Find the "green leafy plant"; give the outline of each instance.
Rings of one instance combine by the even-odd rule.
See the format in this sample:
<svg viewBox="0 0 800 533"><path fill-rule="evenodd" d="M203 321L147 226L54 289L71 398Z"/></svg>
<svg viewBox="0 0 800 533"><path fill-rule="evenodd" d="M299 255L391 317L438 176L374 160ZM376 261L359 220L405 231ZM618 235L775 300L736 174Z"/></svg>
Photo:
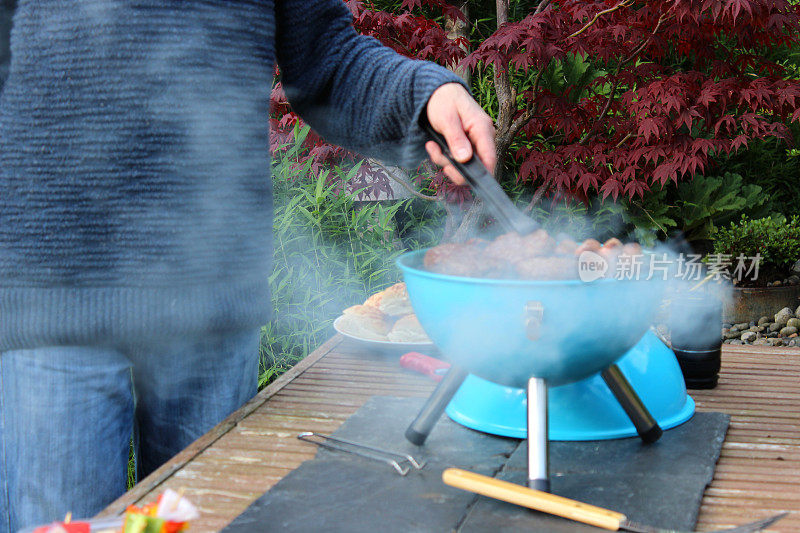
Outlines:
<svg viewBox="0 0 800 533"><path fill-rule="evenodd" d="M800 151L796 148L771 140L755 140L748 145L747 150L722 159L716 167L720 173L731 172L744 176L746 182L760 186L764 194L769 197L774 210L784 215L789 216L800 213L800 190L797 186L798 177L800 177ZM800 127L792 124L791 129L793 138L800 138Z"/></svg>
<svg viewBox="0 0 800 533"><path fill-rule="evenodd" d="M771 204L760 186L744 182L742 176L732 173L725 173L721 176L696 176L692 181L668 184L651 190L642 200L629 200L623 216L626 222L634 226L637 240L650 246L656 239L664 239L676 231L680 231L688 242L700 246L711 238L717 227L727 224L743 214L753 217L761 217L772 213Z"/></svg>
<svg viewBox="0 0 800 533"><path fill-rule="evenodd" d="M363 302L367 296L398 281L401 277L394 260L404 251L435 241L437 236L435 225L426 223L426 206L412 206L410 201L392 202L357 202L358 192L349 187L358 171L358 164L348 168L334 167L321 171L313 181L307 178L312 158L298 164L297 143L275 159L273 170L274 219L273 224L273 270L269 277L272 308L271 321L262 328L260 386L266 385L329 338L333 332L331 323L348 306ZM406 235L401 241L398 231Z"/></svg>
<svg viewBox="0 0 800 533"><path fill-rule="evenodd" d="M734 265L738 257L752 258L760 255L759 276L755 281L745 280L747 285L763 285L777 279L782 279L791 274L792 267L800 257L800 218L795 216L788 220L782 216L751 219L743 215L739 223L731 223L728 227L717 229L714 233L714 253L728 255Z"/></svg>

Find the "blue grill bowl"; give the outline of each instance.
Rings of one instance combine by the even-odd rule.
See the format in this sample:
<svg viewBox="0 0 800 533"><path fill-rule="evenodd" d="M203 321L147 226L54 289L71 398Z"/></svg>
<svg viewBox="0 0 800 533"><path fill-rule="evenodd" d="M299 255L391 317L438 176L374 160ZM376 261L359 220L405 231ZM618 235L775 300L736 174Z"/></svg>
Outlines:
<svg viewBox="0 0 800 533"><path fill-rule="evenodd" d="M651 281L606 279L586 283L579 280L554 281L506 280L461 277L438 274L424 270L422 262L426 249L401 255L397 265L402 269L413 308L426 332L449 361L465 368L478 377L503 385L522 388L532 376L546 379L551 387L585 379L610 365L639 341L654 319L665 283L655 278ZM526 322L529 318L526 310L533 301L543 309L538 339L532 341L527 335Z"/></svg>
<svg viewBox="0 0 800 533"><path fill-rule="evenodd" d="M635 428L600 376L596 374L584 380L561 386L549 388L549 439L567 441L598 440L637 436ZM673 352L649 330L641 340L618 361L618 365L639 395L648 410L663 429L669 429L689 420L695 411L695 403L687 393L681 371ZM518 438L527 438L526 416L527 402L524 389L498 385L470 374L445 410L452 420L473 429L502 436Z"/></svg>

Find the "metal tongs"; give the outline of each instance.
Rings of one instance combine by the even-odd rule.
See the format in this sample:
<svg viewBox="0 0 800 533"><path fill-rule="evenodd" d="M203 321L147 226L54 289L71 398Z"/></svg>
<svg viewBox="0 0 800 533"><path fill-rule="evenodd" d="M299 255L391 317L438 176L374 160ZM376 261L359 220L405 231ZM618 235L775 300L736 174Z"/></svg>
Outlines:
<svg viewBox="0 0 800 533"><path fill-rule="evenodd" d="M312 432L302 432L296 438L334 451L340 451L383 462L393 467L401 476L405 476L413 468L420 471L425 465L425 461L419 462L411 455L389 451L374 447L323 434ZM313 440L315 438L320 440Z"/></svg>
<svg viewBox="0 0 800 533"><path fill-rule="evenodd" d="M420 119L420 124L430 137L440 148L443 154L465 179L480 200L487 204L490 213L502 227L522 235L530 233L538 228L538 224L532 219L521 212L513 203L502 188L478 158L474 155L465 163L460 162L453 157L444 137L432 127L423 113Z"/></svg>

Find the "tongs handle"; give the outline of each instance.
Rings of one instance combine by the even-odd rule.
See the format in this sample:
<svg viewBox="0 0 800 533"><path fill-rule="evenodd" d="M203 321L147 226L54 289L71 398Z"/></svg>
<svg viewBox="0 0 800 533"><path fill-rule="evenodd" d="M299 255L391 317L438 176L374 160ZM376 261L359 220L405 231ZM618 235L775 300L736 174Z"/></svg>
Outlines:
<svg viewBox="0 0 800 533"><path fill-rule="evenodd" d="M625 524L627 519L624 514L580 502L545 492L518 485L472 472L454 468L448 468L442 473L443 483L464 490L529 508L614 531L618 530Z"/></svg>
<svg viewBox="0 0 800 533"><path fill-rule="evenodd" d="M451 153L444 137L431 126L424 112L420 118L420 125L440 148L445 158L457 169L474 191L477 197L486 203L491 211L491 215L507 230L516 232L522 235L529 233L537 228L537 224L531 219L521 213L511 201L503 189L477 157L474 148L472 157L467 161L462 163L454 158Z"/></svg>

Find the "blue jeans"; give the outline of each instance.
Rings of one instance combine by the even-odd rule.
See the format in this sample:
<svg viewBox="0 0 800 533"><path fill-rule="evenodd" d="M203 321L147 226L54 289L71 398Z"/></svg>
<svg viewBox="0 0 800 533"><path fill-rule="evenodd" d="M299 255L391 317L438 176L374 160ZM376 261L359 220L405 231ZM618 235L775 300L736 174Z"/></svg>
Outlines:
<svg viewBox="0 0 800 533"><path fill-rule="evenodd" d="M192 339L136 343L111 347L51 347L0 353L0 533L12 532L28 526L62 519L69 510L76 517L91 517L125 492L130 439L135 436L138 475L145 477L256 394L258 365L258 330L212 335Z"/></svg>

